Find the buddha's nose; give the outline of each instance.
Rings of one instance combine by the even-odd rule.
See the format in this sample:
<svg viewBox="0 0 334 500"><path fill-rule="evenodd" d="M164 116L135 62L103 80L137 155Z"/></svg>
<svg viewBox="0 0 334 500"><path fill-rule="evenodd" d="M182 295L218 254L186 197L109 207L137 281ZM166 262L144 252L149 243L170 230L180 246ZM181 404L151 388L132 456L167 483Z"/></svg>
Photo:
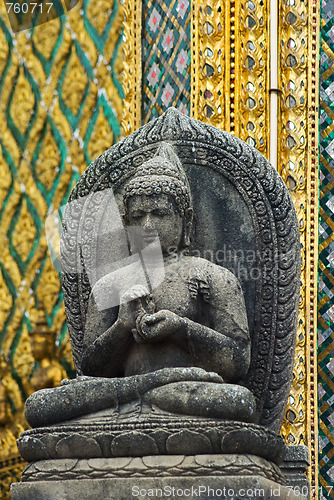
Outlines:
<svg viewBox="0 0 334 500"><path fill-rule="evenodd" d="M154 229L154 223L152 219L152 217L150 213L147 213L144 220L144 228L149 230L150 229Z"/></svg>

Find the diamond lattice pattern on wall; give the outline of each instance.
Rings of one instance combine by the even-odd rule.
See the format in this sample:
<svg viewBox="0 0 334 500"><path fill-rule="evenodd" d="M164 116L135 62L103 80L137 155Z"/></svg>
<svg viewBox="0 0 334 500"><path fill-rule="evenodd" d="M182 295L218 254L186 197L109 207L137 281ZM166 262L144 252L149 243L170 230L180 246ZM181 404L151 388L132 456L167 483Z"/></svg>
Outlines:
<svg viewBox="0 0 334 500"><path fill-rule="evenodd" d="M143 24L143 119L145 123L151 119L158 116L170 106L174 106L182 112L189 115L190 108L190 0L146 0L143 7L144 13Z"/></svg>
<svg viewBox="0 0 334 500"><path fill-rule="evenodd" d="M323 0L321 16L321 39L320 82L320 215L319 238L319 291L318 296L319 304L318 327L318 363L319 427L319 476L320 498L334 498L334 491L332 487L334 483L334 353L334 221L334 3L329 0Z"/></svg>

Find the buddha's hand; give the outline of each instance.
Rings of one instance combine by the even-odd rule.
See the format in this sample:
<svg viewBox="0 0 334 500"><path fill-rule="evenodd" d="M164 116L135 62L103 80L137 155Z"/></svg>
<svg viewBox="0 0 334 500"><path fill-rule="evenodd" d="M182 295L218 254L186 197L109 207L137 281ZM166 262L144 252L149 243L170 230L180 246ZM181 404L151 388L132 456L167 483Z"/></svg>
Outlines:
<svg viewBox="0 0 334 500"><path fill-rule="evenodd" d="M145 342L155 342L167 337L181 335L186 332L187 326L186 319L168 310L162 310L154 314L147 314L139 316L136 324L137 328L136 327L137 334L134 336L136 341L140 343Z"/></svg>
<svg viewBox="0 0 334 500"><path fill-rule="evenodd" d="M125 329L130 330L134 329L136 326L137 317L146 313L144 306L147 302L147 296L150 294L147 288L141 285L136 285L124 293L121 297L118 317L118 321Z"/></svg>

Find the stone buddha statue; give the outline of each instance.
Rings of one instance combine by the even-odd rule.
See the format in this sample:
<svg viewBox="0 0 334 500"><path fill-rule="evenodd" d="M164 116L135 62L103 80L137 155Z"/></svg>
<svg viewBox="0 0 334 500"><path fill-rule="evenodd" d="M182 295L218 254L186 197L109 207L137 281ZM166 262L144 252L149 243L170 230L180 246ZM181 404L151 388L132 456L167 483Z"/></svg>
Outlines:
<svg viewBox="0 0 334 500"><path fill-rule="evenodd" d="M190 241L193 212L190 188L180 160L170 144L162 143L153 157L139 166L124 187L123 202L125 227L139 228L143 235L140 241L130 242L130 253L140 251L158 236L164 262L164 280L155 288L136 285L121 294L111 272L102 277L94 286L89 297L83 341L83 351L81 363L82 376L72 381L64 381L62 388L37 392L27 401L26 410L27 421L33 426L49 424L79 417L110 408L114 410L139 398L146 414L148 408L163 412L167 415L182 415L234 419L249 422L253 420L256 408L255 399L249 390L237 384L246 374L249 367L251 346L244 299L241 287L236 277L226 269L200 257L186 256L186 250ZM115 291L120 293L119 306L99 310L95 299ZM68 398L75 402L70 407L66 402Z"/></svg>
<svg viewBox="0 0 334 500"><path fill-rule="evenodd" d="M231 272L202 258L184 256L184 251L189 244L192 219L192 204L190 190L180 162L170 145L165 144L158 149L156 156L139 167L130 182L126 185L124 197L125 223L131 226L138 226L145 230L144 241L148 242L158 234L164 260L165 280L149 294L148 289L138 286L126 292L126 302L122 296L119 309L103 311L96 323L98 315L92 293L88 308L82 365L83 373L91 376L120 377L151 372L167 367L198 367L220 375L225 382L238 382L247 372L250 360L250 342L245 305L240 284Z"/></svg>
<svg viewBox="0 0 334 500"><path fill-rule="evenodd" d="M204 484L233 490L262 488L266 498L279 488L280 498L289 499L296 480L295 471L304 469L308 457L301 460L300 450L287 456L287 463L280 468L287 449L279 434L292 376L299 290L299 231L297 217L288 191L275 169L253 148L227 133L193 119L170 107L161 117L151 121L106 151L88 167L73 190L64 214L61 247L63 291L73 358L78 376L72 380L64 380L61 386L37 391L27 399L25 412L32 429L25 431L18 441L19 452L29 463L22 477L24 481L13 489L15 500L30 498L115 498L127 500L131 495L131 486L139 484L144 488ZM300 477L300 484L307 488L306 477ZM306 495L294 497L305 500Z"/></svg>

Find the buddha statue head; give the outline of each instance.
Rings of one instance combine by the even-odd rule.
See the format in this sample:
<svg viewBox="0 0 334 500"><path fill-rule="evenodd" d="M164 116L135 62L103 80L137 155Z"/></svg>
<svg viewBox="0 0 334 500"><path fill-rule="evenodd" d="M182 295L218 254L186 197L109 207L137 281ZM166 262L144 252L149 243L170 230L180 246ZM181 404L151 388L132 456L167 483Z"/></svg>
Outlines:
<svg viewBox="0 0 334 500"><path fill-rule="evenodd" d="M133 177L126 185L124 193L125 220L128 225L141 227L145 231L144 238L144 243L150 243L154 237L159 236L160 243L164 256L172 249L181 250L189 246L192 220L192 202L189 184L181 163L172 146L167 143L162 143L153 158L143 163L136 171Z"/></svg>

